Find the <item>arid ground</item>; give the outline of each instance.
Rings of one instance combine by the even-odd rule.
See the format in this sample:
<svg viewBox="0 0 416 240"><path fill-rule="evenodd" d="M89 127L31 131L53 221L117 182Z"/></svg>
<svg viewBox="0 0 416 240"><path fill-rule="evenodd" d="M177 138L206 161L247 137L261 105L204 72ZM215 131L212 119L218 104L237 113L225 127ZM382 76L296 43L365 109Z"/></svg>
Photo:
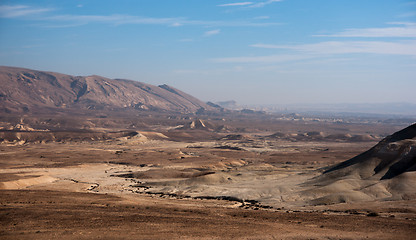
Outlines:
<svg viewBox="0 0 416 240"><path fill-rule="evenodd" d="M338 180L333 184L317 185L316 181L328 167L347 160L369 149L384 137L403 128L403 124L351 124L285 121L265 122L248 119L244 121L231 120L227 124L234 127L226 131L212 131L208 126L218 126L217 122L197 120L177 127L153 127L154 131L121 131L116 128L87 133L73 132L46 132L33 129L3 131L0 147L0 238L7 239L287 239L413 239L416 232L416 200L412 197L399 197L373 182L346 179Z"/></svg>

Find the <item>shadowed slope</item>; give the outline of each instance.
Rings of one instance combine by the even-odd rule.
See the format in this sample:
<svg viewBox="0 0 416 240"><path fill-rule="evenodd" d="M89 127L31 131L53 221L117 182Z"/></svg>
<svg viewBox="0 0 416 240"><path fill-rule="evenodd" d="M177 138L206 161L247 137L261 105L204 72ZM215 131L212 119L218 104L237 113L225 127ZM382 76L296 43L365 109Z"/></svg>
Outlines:
<svg viewBox="0 0 416 240"><path fill-rule="evenodd" d="M414 124L385 138L375 146L369 150L351 159L341 163L324 172L324 174L329 174L334 173L339 176L343 176L359 171L361 178L366 178L375 175L382 175L379 179L389 179L394 177L407 171L416 171L416 124Z"/></svg>
<svg viewBox="0 0 416 240"><path fill-rule="evenodd" d="M321 175L307 182L305 186L309 185L311 188L303 193L311 198L310 203L318 205L350 202L354 202L378 200L401 200L414 199L416 196L416 191L414 187L416 183L416 123L410 126L385 138L375 146L369 150L351 159L341 163L333 167L326 171Z"/></svg>

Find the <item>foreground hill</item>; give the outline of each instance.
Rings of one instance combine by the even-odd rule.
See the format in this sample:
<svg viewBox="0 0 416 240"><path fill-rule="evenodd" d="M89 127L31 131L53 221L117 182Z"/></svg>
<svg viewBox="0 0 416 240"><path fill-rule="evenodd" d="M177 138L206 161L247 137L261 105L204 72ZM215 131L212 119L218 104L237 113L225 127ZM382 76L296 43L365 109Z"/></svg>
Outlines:
<svg viewBox="0 0 416 240"><path fill-rule="evenodd" d="M0 67L0 112L31 112L61 109L86 109L109 110L125 109L142 110L150 110L183 113L194 113L201 110L208 111L216 110L216 108L208 105L192 96L167 85L156 86L136 81L119 79L110 79L99 76L74 76L57 73L32 70L20 68L8 67Z"/></svg>
<svg viewBox="0 0 416 240"><path fill-rule="evenodd" d="M378 199L381 200L399 200L414 199L416 195L414 187L416 183L416 123L387 137L381 141L371 149L351 159L334 166L312 181L312 184L316 186L311 193L316 197L313 202L317 204L327 204L340 202L361 201Z"/></svg>
<svg viewBox="0 0 416 240"><path fill-rule="evenodd" d="M357 172L360 178L366 178L373 177L381 179L379 180L391 179L405 172L416 171L416 123L387 137L368 151L347 161L341 163L326 171L325 174L330 175L335 174L340 177L350 175Z"/></svg>

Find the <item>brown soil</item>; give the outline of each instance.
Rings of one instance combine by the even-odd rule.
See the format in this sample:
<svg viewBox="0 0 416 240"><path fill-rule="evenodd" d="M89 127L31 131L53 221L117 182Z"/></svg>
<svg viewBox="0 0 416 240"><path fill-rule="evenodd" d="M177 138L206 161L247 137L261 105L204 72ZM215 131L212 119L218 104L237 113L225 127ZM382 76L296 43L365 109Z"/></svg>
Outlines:
<svg viewBox="0 0 416 240"><path fill-rule="evenodd" d="M375 239L412 239L416 225L415 220L349 215L333 215L316 212L293 212L257 210L244 210L221 206L218 201L202 200L184 200L153 198L146 196L137 196L125 199L111 195L101 194L35 190L3 190L0 195L1 207L0 217L2 224L0 235L2 239L138 239L268 239L362 239L366 238Z"/></svg>
<svg viewBox="0 0 416 240"><path fill-rule="evenodd" d="M314 205L310 201L315 193L313 187L303 183L323 173L328 167L351 158L373 146L377 141L317 141L309 139L298 140L266 138L278 130L270 124L271 131L232 133L243 137L225 137L230 133L223 133L213 141L213 132L196 131L201 138L199 142L191 130L160 131L134 136L119 136L109 139L54 142L4 142L0 144L0 239L265 239L413 239L416 227L416 203L414 199L386 201L376 197L366 201L349 201L327 205ZM353 130L355 134L364 134L367 130L372 135L380 136L388 128L380 126L373 127L350 125L348 129L338 130L313 124L309 129L303 125L282 125L288 135L300 126L298 131L307 132L324 130L331 134ZM333 191L328 187L324 191Z"/></svg>

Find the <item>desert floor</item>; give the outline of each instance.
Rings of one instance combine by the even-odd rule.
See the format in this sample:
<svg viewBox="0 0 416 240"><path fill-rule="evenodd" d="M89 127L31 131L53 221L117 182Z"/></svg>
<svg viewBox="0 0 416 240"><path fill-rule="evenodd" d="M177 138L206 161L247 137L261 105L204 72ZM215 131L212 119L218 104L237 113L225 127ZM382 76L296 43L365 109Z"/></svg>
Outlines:
<svg viewBox="0 0 416 240"><path fill-rule="evenodd" d="M368 149L376 142L298 142L278 140L268 140L249 136L242 139L195 142L156 140L143 141L121 138L113 140L85 142L8 144L0 144L0 238L5 239L165 239L356 239L413 239L416 227L416 201L369 201L362 203L343 203L328 205L311 205L307 193L311 189L304 182L322 173L325 167L348 159Z"/></svg>

